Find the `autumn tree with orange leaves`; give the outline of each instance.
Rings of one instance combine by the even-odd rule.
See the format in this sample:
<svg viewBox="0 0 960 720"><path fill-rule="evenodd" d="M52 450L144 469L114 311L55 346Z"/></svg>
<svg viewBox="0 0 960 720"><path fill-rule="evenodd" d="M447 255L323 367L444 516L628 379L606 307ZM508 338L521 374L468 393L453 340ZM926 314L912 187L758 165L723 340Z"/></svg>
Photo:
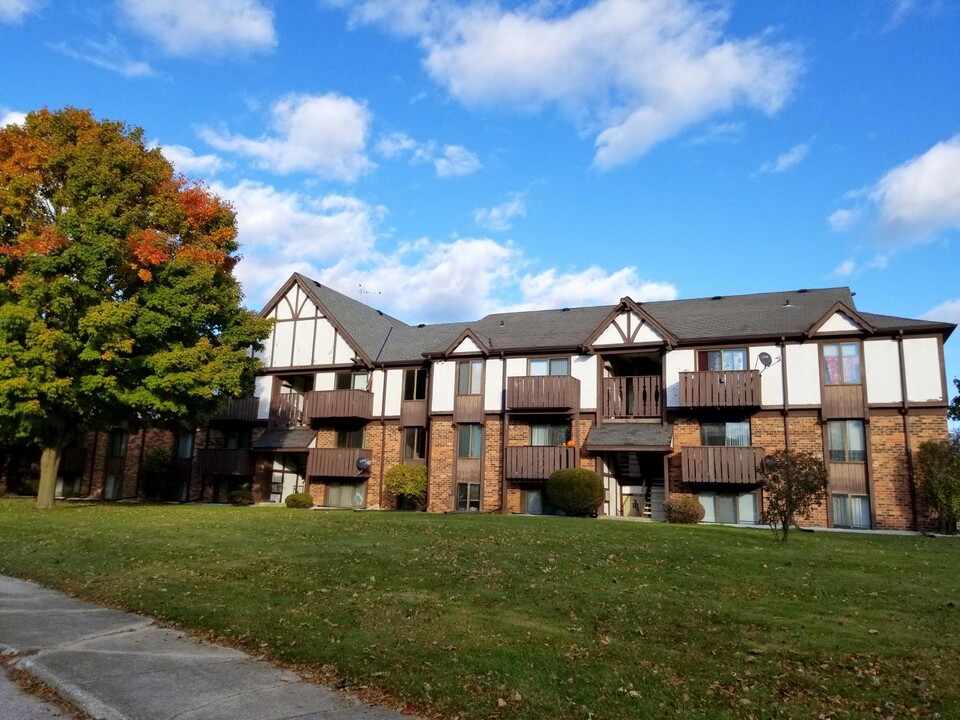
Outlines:
<svg viewBox="0 0 960 720"><path fill-rule="evenodd" d="M30 113L23 124L0 127L0 429L4 436L41 447L41 474L37 507L52 507L62 449L86 431L131 419L158 425L201 420L214 411L222 397L248 394L259 365L248 353L269 333L269 323L243 308L241 290L232 272L239 257L233 209L202 186L176 175L159 150L145 147L142 130L116 122L96 120L88 110L68 109Z"/></svg>

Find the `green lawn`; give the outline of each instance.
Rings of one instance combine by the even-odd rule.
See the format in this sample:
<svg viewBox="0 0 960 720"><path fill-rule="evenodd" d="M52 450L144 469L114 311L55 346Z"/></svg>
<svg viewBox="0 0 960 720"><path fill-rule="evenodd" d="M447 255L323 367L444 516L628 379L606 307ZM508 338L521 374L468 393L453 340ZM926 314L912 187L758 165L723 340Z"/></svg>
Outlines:
<svg viewBox="0 0 960 720"><path fill-rule="evenodd" d="M344 683L387 693L421 711L466 718L853 718L960 718L960 541L836 534L796 534L784 548L767 531L553 518L334 512L202 506L65 505L40 513L26 501L0 500L0 573L29 578L90 600L141 612L300 668L332 667Z"/></svg>

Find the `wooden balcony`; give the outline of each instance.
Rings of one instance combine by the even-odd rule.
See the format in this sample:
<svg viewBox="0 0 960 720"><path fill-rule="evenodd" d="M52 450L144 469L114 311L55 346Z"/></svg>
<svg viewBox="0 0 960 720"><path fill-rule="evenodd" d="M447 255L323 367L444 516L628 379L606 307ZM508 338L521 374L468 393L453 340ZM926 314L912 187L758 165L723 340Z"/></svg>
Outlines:
<svg viewBox="0 0 960 720"><path fill-rule="evenodd" d="M373 393L365 390L346 389L344 390L312 391L305 393L304 416L307 421L331 419L358 419L369 420L373 418Z"/></svg>
<svg viewBox="0 0 960 720"><path fill-rule="evenodd" d="M823 387L822 408L822 419L842 418L846 419L855 418L862 418L866 416L864 398L863 385L827 385Z"/></svg>
<svg viewBox="0 0 960 720"><path fill-rule="evenodd" d="M62 450L60 465L59 469L60 473L71 474L80 473L84 472L86 459L86 449L81 447L69 447Z"/></svg>
<svg viewBox="0 0 960 720"><path fill-rule="evenodd" d="M199 449L198 454L198 468L202 474L225 475L253 475L253 464L250 451L246 449Z"/></svg>
<svg viewBox="0 0 960 720"><path fill-rule="evenodd" d="M660 375L655 376L640 376L604 378L602 382L602 406L604 417L609 419L660 418L663 398Z"/></svg>
<svg viewBox="0 0 960 720"><path fill-rule="evenodd" d="M304 403L304 395L293 393L275 397L270 410L269 419L269 428L290 428L302 426L304 419L303 409Z"/></svg>
<svg viewBox="0 0 960 720"><path fill-rule="evenodd" d="M507 447L504 458L506 478L510 480L546 480L555 470L577 467L577 448L566 446L519 446L517 447Z"/></svg>
<svg viewBox="0 0 960 720"><path fill-rule="evenodd" d="M358 459L362 457L372 459L372 451L368 449L340 448L310 448L308 453L307 466L307 477L314 478L364 478L369 477L369 470L361 472L357 466Z"/></svg>
<svg viewBox="0 0 960 720"><path fill-rule="evenodd" d="M404 400L401 406L399 424L403 427L427 427L428 413L426 400Z"/></svg>
<svg viewBox="0 0 960 720"><path fill-rule="evenodd" d="M476 395L460 395L456 396L454 402L453 421L456 423L481 423L484 419L483 396L476 393Z"/></svg>
<svg viewBox="0 0 960 720"><path fill-rule="evenodd" d="M755 484L759 482L757 468L765 454L764 448L756 446L737 447L721 446L688 446L682 448L682 481L693 483L710 483Z"/></svg>
<svg viewBox="0 0 960 720"><path fill-rule="evenodd" d="M211 418L212 421L227 422L254 422L258 419L259 409L259 397L246 397L242 398L227 398L222 406Z"/></svg>
<svg viewBox="0 0 960 720"><path fill-rule="evenodd" d="M507 405L510 411L563 410L561 411L571 411L579 408L580 392L580 380L570 376L526 376L526 377L508 377L507 392Z"/></svg>
<svg viewBox="0 0 960 720"><path fill-rule="evenodd" d="M761 407L761 383L759 370L737 370L735 371L701 371L680 373L680 406L689 408L714 407Z"/></svg>

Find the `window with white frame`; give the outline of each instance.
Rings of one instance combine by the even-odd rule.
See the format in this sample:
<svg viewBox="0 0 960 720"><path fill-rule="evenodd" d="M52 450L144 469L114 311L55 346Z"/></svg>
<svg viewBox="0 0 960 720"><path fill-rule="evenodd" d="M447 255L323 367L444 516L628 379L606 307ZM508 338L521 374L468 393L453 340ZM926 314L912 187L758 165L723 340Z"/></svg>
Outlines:
<svg viewBox="0 0 960 720"><path fill-rule="evenodd" d="M833 523L835 527L841 527L867 529L871 527L869 499L866 495L840 494L833 494L832 498L833 510Z"/></svg>
<svg viewBox="0 0 960 720"><path fill-rule="evenodd" d="M741 493L730 493L710 491L706 491L698 493L698 498L705 511L703 522L727 524L756 524L758 519L757 494L753 492Z"/></svg>
<svg viewBox="0 0 960 720"><path fill-rule="evenodd" d="M824 385L861 384L860 343L834 343L822 345Z"/></svg>
<svg viewBox="0 0 960 720"><path fill-rule="evenodd" d="M535 424L531 426L531 445L536 446L560 446L566 444L570 438L570 427L566 424Z"/></svg>
<svg viewBox="0 0 960 720"><path fill-rule="evenodd" d="M570 374L570 358L563 357L557 358L530 359L529 363L529 376L561 376Z"/></svg>
<svg viewBox="0 0 960 720"><path fill-rule="evenodd" d="M750 446L750 421L705 422L701 422L701 443L705 446L728 446L745 447Z"/></svg>
<svg viewBox="0 0 960 720"><path fill-rule="evenodd" d="M724 371L743 370L747 369L747 352L745 348L735 348L733 349L721 349L700 351L698 355L698 371Z"/></svg>

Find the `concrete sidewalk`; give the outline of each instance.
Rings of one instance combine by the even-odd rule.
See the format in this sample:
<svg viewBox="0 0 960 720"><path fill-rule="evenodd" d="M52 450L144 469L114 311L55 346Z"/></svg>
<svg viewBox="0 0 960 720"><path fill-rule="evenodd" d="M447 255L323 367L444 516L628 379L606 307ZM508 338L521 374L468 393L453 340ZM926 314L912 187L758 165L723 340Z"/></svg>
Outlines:
<svg viewBox="0 0 960 720"><path fill-rule="evenodd" d="M40 679L98 720L296 720L398 720L411 717L390 710L369 706L352 697L303 680L298 674L280 669L235 650L206 643L176 631L155 626L151 619L89 604L21 580L0 576L0 653L17 655L13 665Z"/></svg>

